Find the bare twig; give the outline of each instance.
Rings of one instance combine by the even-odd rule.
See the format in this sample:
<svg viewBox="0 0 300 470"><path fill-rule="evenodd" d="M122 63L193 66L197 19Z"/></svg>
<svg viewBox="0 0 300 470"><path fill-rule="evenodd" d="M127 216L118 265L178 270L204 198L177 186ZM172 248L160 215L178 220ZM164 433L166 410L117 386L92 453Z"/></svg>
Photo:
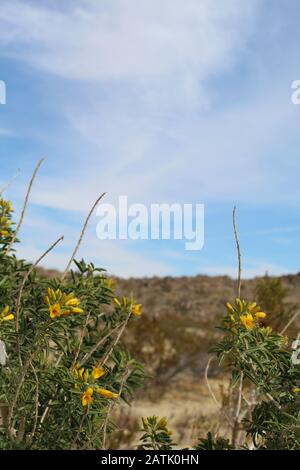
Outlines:
<svg viewBox="0 0 300 470"><path fill-rule="evenodd" d="M114 401L110 403L105 420L103 428L103 434L102 449L105 450L106 446L107 427L109 421L109 417L116 403L116 401ZM127 368L125 371L124 375L121 382L119 392L119 400L120 398L126 381L130 374L130 370Z"/></svg>
<svg viewBox="0 0 300 470"><path fill-rule="evenodd" d="M79 362L78 367L82 367L89 359L100 347L115 331L119 329L119 326L117 326L110 331L102 338L100 338L100 339L91 350L87 353L85 355L81 361Z"/></svg>
<svg viewBox="0 0 300 470"><path fill-rule="evenodd" d="M239 421L241 409L242 400L243 382L244 377L243 372L241 372L239 388L238 392L238 396L236 410L234 418L234 420L232 432L232 445L235 446L237 440L239 428Z"/></svg>
<svg viewBox="0 0 300 470"><path fill-rule="evenodd" d="M109 420L109 418L114 406L114 404L115 403L111 402L108 407L107 413L105 419L103 426L103 435L102 446L102 450L105 450L106 448L106 444L107 428Z"/></svg>
<svg viewBox="0 0 300 470"><path fill-rule="evenodd" d="M240 244L239 240L238 235L236 224L236 207L234 207L233 212L233 225L235 238L237 250L238 262L238 271L237 290L238 298L240 298L241 292L241 270L242 272L241 263L241 255Z"/></svg>
<svg viewBox="0 0 300 470"><path fill-rule="evenodd" d="M14 398L10 407L7 422L8 433L11 439L14 439L15 436L13 431L12 424L13 416L16 405L26 376L29 367L31 363L31 361L36 352L37 351L33 351L28 358L22 369L22 370L18 385L17 385L15 393Z"/></svg>
<svg viewBox="0 0 300 470"><path fill-rule="evenodd" d="M284 334L285 332L289 327L296 319L300 314L300 310L296 312L293 316L288 322L285 326L281 331L280 334Z"/></svg>
<svg viewBox="0 0 300 470"><path fill-rule="evenodd" d="M30 275L38 264L46 257L49 252L55 248L58 243L64 239L64 236L62 236L52 244L38 259L30 268L24 277L22 282L16 302L15 311L15 328L17 336L16 339L16 347L19 358L20 365L22 365L22 361L20 352L19 329L19 325L20 309L22 296L25 285Z"/></svg>
<svg viewBox="0 0 300 470"><path fill-rule="evenodd" d="M43 423L47 416L51 405L53 401L54 400L50 399L42 415L40 420L39 429L41 428ZM59 364L64 354L63 351L58 358L58 359L54 367L58 367Z"/></svg>
<svg viewBox="0 0 300 470"><path fill-rule="evenodd" d="M204 376L206 385L208 390L216 405L220 408L222 408L222 406L220 402L217 399L212 389L208 379L208 373L211 362L214 360L214 357L210 357L206 366Z"/></svg>
<svg viewBox="0 0 300 470"><path fill-rule="evenodd" d="M131 315L132 311L131 307L130 310L116 338L108 351L105 355L104 358L99 361L98 367L103 367L106 363L110 357L113 351L113 350L118 343L126 327Z"/></svg>
<svg viewBox="0 0 300 470"><path fill-rule="evenodd" d="M36 383L36 387L35 406L35 410L34 423L30 438L33 439L34 436L36 431L38 418L39 402L39 382L37 374L35 369L32 363L30 363L30 366L33 372L35 379Z"/></svg>
<svg viewBox="0 0 300 470"><path fill-rule="evenodd" d="M11 186L15 179L19 176L20 172L20 169L18 169L17 173L5 184L0 189L0 197L2 196L3 192L4 192Z"/></svg>
<svg viewBox="0 0 300 470"><path fill-rule="evenodd" d="M18 235L20 229L23 222L27 207L29 198L31 192L32 186L37 174L40 167L44 160L44 158L38 162L38 163L35 169L29 184L23 207L20 218L13 236L5 251L5 255L7 255L15 241Z"/></svg>
<svg viewBox="0 0 300 470"><path fill-rule="evenodd" d="M205 369L205 372L204 376L206 385L209 392L213 400L218 407L223 413L230 425L231 427L232 425L232 421L225 411L226 410L222 410L222 404L218 401L215 395L209 382L208 375L209 368L212 361L212 360L216 359L214 357L210 357Z"/></svg>
<svg viewBox="0 0 300 470"><path fill-rule="evenodd" d="M75 436L70 445L70 449L71 451L74 447L83 427L84 422L87 417L89 408L89 405L83 415L79 425L79 427Z"/></svg>
<svg viewBox="0 0 300 470"><path fill-rule="evenodd" d="M85 323L81 331L78 347L77 347L72 364L71 369L75 366L80 352L84 337L86 327L87 327L91 313L89 312L86 317Z"/></svg>
<svg viewBox="0 0 300 470"><path fill-rule="evenodd" d="M82 241L87 227L90 219L95 209L100 201L105 195L106 194L105 192L99 196L93 205L86 219L80 235L79 239L70 259L66 268L62 276L61 280L65 280L64 279L67 274L74 259L75 258Z"/></svg>

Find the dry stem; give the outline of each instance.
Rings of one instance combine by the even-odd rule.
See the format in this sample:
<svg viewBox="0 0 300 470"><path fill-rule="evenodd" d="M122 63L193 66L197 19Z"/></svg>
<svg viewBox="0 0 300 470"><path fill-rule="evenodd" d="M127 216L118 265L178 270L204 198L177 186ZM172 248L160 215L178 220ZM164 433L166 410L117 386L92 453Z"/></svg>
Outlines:
<svg viewBox="0 0 300 470"><path fill-rule="evenodd" d="M233 225L235 238L237 250L238 262L238 271L237 290L238 298L240 298L241 292L241 270L242 272L241 263L241 255L240 244L237 230L236 223L236 207L234 207L233 212Z"/></svg>
<svg viewBox="0 0 300 470"><path fill-rule="evenodd" d="M62 276L61 280L64 280L65 276L66 276L75 257L77 253L83 239L89 221L95 209L100 201L104 196L106 194L105 192L99 196L93 205L86 219L80 235L79 239L71 257L65 270Z"/></svg>
<svg viewBox="0 0 300 470"><path fill-rule="evenodd" d="M38 163L35 169L29 184L23 207L20 218L13 236L5 251L5 255L7 255L15 241L17 237L22 224L24 219L28 203L29 197L31 192L32 186L37 174L40 167L44 160L44 158L38 162Z"/></svg>
<svg viewBox="0 0 300 470"><path fill-rule="evenodd" d="M16 337L16 347L20 365L22 366L22 360L20 352L19 329L19 324L20 310L22 295L25 285L30 275L38 264L43 260L52 249L54 249L57 244L64 239L64 236L62 236L52 244L38 259L30 268L24 277L20 288L16 303L15 310L15 328L17 336Z"/></svg>

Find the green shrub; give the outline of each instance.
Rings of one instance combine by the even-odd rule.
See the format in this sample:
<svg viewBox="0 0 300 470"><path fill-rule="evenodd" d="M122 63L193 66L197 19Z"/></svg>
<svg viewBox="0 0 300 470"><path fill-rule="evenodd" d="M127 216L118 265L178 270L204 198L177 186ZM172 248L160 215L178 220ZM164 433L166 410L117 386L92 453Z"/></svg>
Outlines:
<svg viewBox="0 0 300 470"><path fill-rule="evenodd" d="M299 365L291 361L292 351L287 337L273 331L271 327L261 325L267 316L256 303L242 300L237 298L233 306L227 302L227 313L224 318L223 323L219 328L224 334L223 338L212 350L216 355L221 365L231 372L231 390L236 394L236 406L232 409L222 410L224 417L228 420L232 432L230 440L208 434L207 438L201 439L195 448L199 450L209 450L242 448L277 449L294 450L300 448L300 374ZM152 424L152 434L146 434L148 445L158 443L159 433L154 433L156 423ZM250 403L245 396L248 390L254 393L255 401ZM169 448L174 447L171 441Z"/></svg>
<svg viewBox="0 0 300 470"><path fill-rule="evenodd" d="M130 354L120 346L119 341L128 323L141 314L141 306L130 299L124 298L120 301L114 298L111 281L102 270L83 261L75 263L77 268L65 277L49 279L40 276L34 266L16 258L12 245L16 235L12 219L12 208L10 203L0 197L0 397L1 418L0 425L0 449L94 449L105 448L108 437L117 425L111 419L111 411L121 400L130 401L133 392L141 383L144 375L142 366L132 358Z"/></svg>

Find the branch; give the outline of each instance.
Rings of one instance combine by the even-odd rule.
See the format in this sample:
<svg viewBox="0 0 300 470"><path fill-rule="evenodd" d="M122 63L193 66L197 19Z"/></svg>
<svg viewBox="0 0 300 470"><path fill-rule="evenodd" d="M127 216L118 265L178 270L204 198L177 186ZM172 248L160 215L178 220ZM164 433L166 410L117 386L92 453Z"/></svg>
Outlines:
<svg viewBox="0 0 300 470"><path fill-rule="evenodd" d="M300 310L296 312L293 316L288 322L285 326L280 333L281 335L285 333L285 332L289 327L295 320L299 315L300 314Z"/></svg>
<svg viewBox="0 0 300 470"><path fill-rule="evenodd" d="M238 235L236 224L236 207L234 207L233 212L233 225L235 238L237 250L238 262L238 275L237 288L238 298L240 298L241 292L241 270L242 272L241 263L241 255L240 244L239 240Z"/></svg>
<svg viewBox="0 0 300 470"><path fill-rule="evenodd" d="M19 176L20 172L20 169L18 169L17 173L5 184L0 189L0 197L2 196L3 192L4 192L11 186L15 179Z"/></svg>
<svg viewBox="0 0 300 470"><path fill-rule="evenodd" d="M243 372L241 372L239 388L238 393L238 397L236 411L234 418L234 423L232 433L232 445L235 446L236 444L237 437L239 428L239 420L241 408L242 401L243 381L244 377Z"/></svg>
<svg viewBox="0 0 300 470"><path fill-rule="evenodd" d="M30 268L24 277L22 282L16 302L15 311L16 316L15 319L15 330L17 335L16 340L17 353L19 357L19 361L21 366L22 366L22 361L20 353L19 330L19 325L20 309L22 296L25 285L30 275L38 264L41 262L52 249L54 249L57 244L64 239L64 236L61 236L58 240L51 245L38 259Z"/></svg>
<svg viewBox="0 0 300 470"><path fill-rule="evenodd" d="M130 310L116 338L111 346L109 350L104 357L99 363L97 366L98 367L102 367L105 365L113 351L113 350L118 343L126 327L132 312L132 311L131 307Z"/></svg>
<svg viewBox="0 0 300 470"><path fill-rule="evenodd" d="M118 331L119 325L111 330L102 338L100 338L100 339L92 349L87 353L85 355L78 365L79 368L83 366L89 359L99 348L117 329Z"/></svg>
<svg viewBox="0 0 300 470"><path fill-rule="evenodd" d="M79 342L71 367L71 370L74 366L75 367L80 351L83 342L85 330L88 324L91 313L89 312L86 317L85 323L81 331Z"/></svg>
<svg viewBox="0 0 300 470"><path fill-rule="evenodd" d="M205 369L205 375L204 373L205 382L209 392L215 403L218 407L221 410L231 426L233 425L233 424L230 418L225 411L226 410L222 410L222 405L217 399L210 385L208 377L208 373L210 365L213 359L215 359L214 357L210 357Z"/></svg>
<svg viewBox="0 0 300 470"><path fill-rule="evenodd" d="M87 217L81 232L79 239L72 255L64 272L60 280L64 280L65 276L66 276L75 257L77 253L82 241L87 227L90 219L95 209L100 201L105 195L107 193L103 192L105 193L101 194L95 202L90 211Z"/></svg>
<svg viewBox="0 0 300 470"><path fill-rule="evenodd" d="M38 163L35 169L29 184L28 188L23 207L19 221L11 241L10 242L7 247L5 253L5 255L7 255L15 241L18 235L20 229L23 222L27 207L29 198L31 192L32 186L37 174L40 167L44 160L44 158L38 162Z"/></svg>
<svg viewBox="0 0 300 470"><path fill-rule="evenodd" d="M31 440L33 439L36 431L38 418L39 400L39 382L37 374L35 369L32 363L30 363L30 366L33 372L35 379L36 383L36 387L35 406L35 410L34 423L33 428L31 434Z"/></svg>

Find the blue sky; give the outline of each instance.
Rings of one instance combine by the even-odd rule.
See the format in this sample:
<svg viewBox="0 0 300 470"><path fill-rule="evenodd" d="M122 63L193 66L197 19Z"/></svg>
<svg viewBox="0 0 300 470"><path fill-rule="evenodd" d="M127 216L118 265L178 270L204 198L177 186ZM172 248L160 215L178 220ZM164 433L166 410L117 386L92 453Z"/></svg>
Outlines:
<svg viewBox="0 0 300 470"><path fill-rule="evenodd" d="M182 241L99 241L96 236L96 216L92 220L80 254L120 276L177 275L204 273L236 275L236 256L231 224L232 207L236 204L245 278L268 272L278 274L299 271L300 213L300 107L291 103L291 82L300 78L299 46L300 34L298 23L300 5L298 1L183 0L114 0L30 1L0 0L0 77L7 85L7 104L0 106L0 186L20 170L20 175L7 192L19 212L27 184L36 163L41 156L47 157L32 191L31 203L22 231L22 243L18 249L20 255L34 261L61 233L65 235L64 243L44 261L45 266L63 269L78 237L84 216L100 192L107 191L106 202L116 202L118 195L127 195L131 203L205 203L205 246L201 252L186 252Z"/></svg>

